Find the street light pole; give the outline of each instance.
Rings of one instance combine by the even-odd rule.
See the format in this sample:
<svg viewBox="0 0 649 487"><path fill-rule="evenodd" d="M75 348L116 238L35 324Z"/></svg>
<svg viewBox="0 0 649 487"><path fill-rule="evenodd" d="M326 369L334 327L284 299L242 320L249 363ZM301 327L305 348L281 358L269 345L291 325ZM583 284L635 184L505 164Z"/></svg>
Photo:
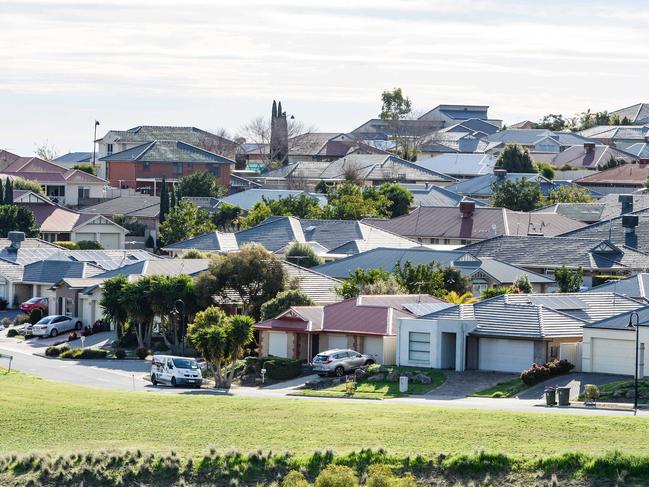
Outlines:
<svg viewBox="0 0 649 487"><path fill-rule="evenodd" d="M178 313L180 321L180 334L181 346L182 354L184 355L185 328L185 302L181 299L177 299L175 303L175 308Z"/></svg>
<svg viewBox="0 0 649 487"><path fill-rule="evenodd" d="M635 328L636 333L635 342L635 358L634 381L634 415L637 414L638 404L638 377L639 355L639 339L640 319L639 315L636 311L632 311L629 318L628 328ZM635 326L633 323L633 319L635 315Z"/></svg>
<svg viewBox="0 0 649 487"><path fill-rule="evenodd" d="M93 149L93 153L92 164L94 168L96 164L96 144L97 136L96 138L97 130L97 126L100 125L99 121L95 120L94 127Z"/></svg>

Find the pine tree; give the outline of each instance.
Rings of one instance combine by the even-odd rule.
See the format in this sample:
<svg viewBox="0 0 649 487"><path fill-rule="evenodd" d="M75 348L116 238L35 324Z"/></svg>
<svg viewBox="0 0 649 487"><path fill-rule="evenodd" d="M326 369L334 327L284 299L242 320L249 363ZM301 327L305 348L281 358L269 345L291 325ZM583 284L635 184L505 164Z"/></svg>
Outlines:
<svg viewBox="0 0 649 487"><path fill-rule="evenodd" d="M167 185L165 175L162 178L162 185L160 193L160 205L159 218L159 222L161 225L164 221L169 210L169 198Z"/></svg>
<svg viewBox="0 0 649 487"><path fill-rule="evenodd" d="M8 204L12 205L14 203L13 194L13 184L11 180L7 178L6 183L5 181L4 196L4 204Z"/></svg>

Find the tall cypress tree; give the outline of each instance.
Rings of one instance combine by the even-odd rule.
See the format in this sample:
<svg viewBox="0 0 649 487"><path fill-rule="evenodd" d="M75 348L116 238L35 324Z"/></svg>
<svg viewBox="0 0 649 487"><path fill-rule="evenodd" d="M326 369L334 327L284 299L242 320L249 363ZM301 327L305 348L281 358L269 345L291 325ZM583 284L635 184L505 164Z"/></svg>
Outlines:
<svg viewBox="0 0 649 487"><path fill-rule="evenodd" d="M173 184L170 191L170 209L172 209L176 206L177 202L177 199L175 187Z"/></svg>
<svg viewBox="0 0 649 487"><path fill-rule="evenodd" d="M165 175L162 178L162 185L160 193L160 204L159 219L159 223L163 223L169 210L169 198L167 185Z"/></svg>
<svg viewBox="0 0 649 487"><path fill-rule="evenodd" d="M4 199L3 182L1 178L0 179L0 201L3 205L4 203ZM7 177L7 182L8 182L8 178ZM7 184L8 187L8 183Z"/></svg>
<svg viewBox="0 0 649 487"><path fill-rule="evenodd" d="M5 182L4 195L4 203L6 204L10 204L10 205L14 203L13 192L13 183L8 177Z"/></svg>

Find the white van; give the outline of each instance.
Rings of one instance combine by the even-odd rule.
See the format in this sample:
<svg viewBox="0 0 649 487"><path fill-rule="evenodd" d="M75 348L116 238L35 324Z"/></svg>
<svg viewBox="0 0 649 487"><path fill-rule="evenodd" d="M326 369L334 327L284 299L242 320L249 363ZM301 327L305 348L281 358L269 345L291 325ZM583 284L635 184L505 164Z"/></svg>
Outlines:
<svg viewBox="0 0 649 487"><path fill-rule="evenodd" d="M188 385L196 387L201 387L202 381L202 376L201 371L196 360L192 358L163 355L154 355L152 360L151 373L151 380L153 385L164 384L168 384L174 387L181 385Z"/></svg>

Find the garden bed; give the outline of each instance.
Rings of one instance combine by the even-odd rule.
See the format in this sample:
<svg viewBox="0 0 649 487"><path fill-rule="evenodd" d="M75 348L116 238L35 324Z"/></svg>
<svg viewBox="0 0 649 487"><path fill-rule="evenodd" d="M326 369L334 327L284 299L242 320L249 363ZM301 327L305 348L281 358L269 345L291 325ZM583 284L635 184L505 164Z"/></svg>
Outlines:
<svg viewBox="0 0 649 487"><path fill-rule="evenodd" d="M600 394L595 403L634 403L635 387L633 379L625 379L598 386ZM638 387L639 391L638 398L638 404L649 404L649 380L639 380ZM584 400L583 394L577 399Z"/></svg>

